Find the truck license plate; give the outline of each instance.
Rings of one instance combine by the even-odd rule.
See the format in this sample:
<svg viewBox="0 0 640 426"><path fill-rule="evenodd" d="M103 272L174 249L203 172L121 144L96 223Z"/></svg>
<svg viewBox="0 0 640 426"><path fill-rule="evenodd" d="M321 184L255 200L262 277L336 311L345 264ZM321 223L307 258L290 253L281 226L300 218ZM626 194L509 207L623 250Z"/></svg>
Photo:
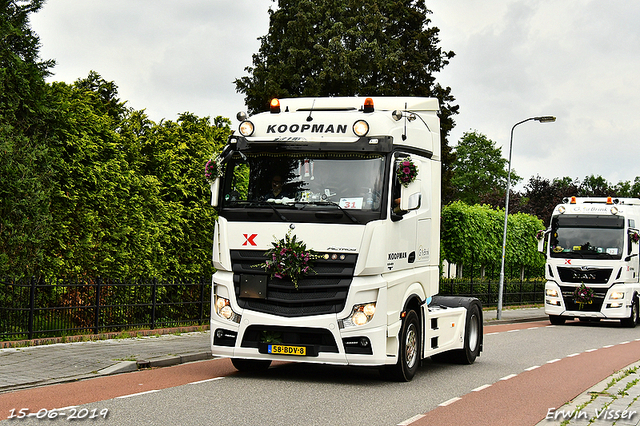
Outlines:
<svg viewBox="0 0 640 426"><path fill-rule="evenodd" d="M306 347L300 346L278 345L273 345L269 344L267 349L270 354L288 355L292 355L305 356L306 354Z"/></svg>

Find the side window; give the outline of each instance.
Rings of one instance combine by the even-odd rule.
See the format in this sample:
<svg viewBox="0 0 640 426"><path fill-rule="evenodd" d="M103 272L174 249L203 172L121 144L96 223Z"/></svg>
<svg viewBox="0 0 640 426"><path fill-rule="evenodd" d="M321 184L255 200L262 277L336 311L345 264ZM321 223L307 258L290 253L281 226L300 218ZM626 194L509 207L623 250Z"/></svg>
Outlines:
<svg viewBox="0 0 640 426"><path fill-rule="evenodd" d="M229 163L228 167L233 167L232 174L229 175L228 183L225 184L225 193L224 197L225 201L246 201L248 196L249 188L249 184L250 168L248 163L242 162Z"/></svg>
<svg viewBox="0 0 640 426"><path fill-rule="evenodd" d="M394 214L398 218L403 215L407 213L407 212L400 209L401 191L401 185L397 177L397 171L401 160L408 157L408 154L404 153L395 153L394 160L392 166L391 192L392 196L391 201L391 210L392 218Z"/></svg>

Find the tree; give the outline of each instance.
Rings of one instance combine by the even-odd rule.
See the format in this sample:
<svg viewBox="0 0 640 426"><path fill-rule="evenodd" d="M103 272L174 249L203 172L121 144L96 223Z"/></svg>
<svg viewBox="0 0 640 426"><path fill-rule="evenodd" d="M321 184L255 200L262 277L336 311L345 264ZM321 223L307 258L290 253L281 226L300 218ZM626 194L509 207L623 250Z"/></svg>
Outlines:
<svg viewBox="0 0 640 426"><path fill-rule="evenodd" d="M321 96L417 96L438 97L441 105L441 128L443 179L443 194L448 195L451 158L447 137L454 125L452 117L459 109L449 87L445 88L435 82L434 74L448 64L455 53L438 48L438 28L431 26L427 14L431 13L422 1L408 0L278 0L278 10L270 10L270 25L268 34L260 38L261 46L258 53L253 55L253 66L245 68L249 75L235 80L237 91L244 94L249 112L254 113L266 110L272 97Z"/></svg>
<svg viewBox="0 0 640 426"><path fill-rule="evenodd" d="M494 142L481 133L475 131L464 133L455 150L456 159L453 164L453 177L451 181L452 185L455 189L456 198L468 204L477 204L483 195L490 194L494 192L501 193L504 198L508 173L507 169L508 161L502 157L501 149L496 147ZM511 173L511 183L515 184L521 179L512 168Z"/></svg>
<svg viewBox="0 0 640 426"><path fill-rule="evenodd" d="M611 196L613 191L608 182L602 176L588 175L583 181L579 188L578 187L580 197L581 196L602 197Z"/></svg>
<svg viewBox="0 0 640 426"><path fill-rule="evenodd" d="M556 205L562 203L564 198L578 194L579 181L567 177L561 178L555 178L551 181L547 179L538 176L532 176L526 186L524 195L526 203L522 211L537 217L545 223L549 222L552 213Z"/></svg>
<svg viewBox="0 0 640 426"><path fill-rule="evenodd" d="M21 1L9 0L0 0L0 273L19 271L30 274L38 270L46 254L41 245L51 232L51 215L48 202L49 159L45 142L46 132L45 122L50 113L46 99L46 85L44 79L49 73L48 69L54 65L54 61L40 61L39 56L39 38L30 30L28 14L36 12L41 8L44 0Z"/></svg>

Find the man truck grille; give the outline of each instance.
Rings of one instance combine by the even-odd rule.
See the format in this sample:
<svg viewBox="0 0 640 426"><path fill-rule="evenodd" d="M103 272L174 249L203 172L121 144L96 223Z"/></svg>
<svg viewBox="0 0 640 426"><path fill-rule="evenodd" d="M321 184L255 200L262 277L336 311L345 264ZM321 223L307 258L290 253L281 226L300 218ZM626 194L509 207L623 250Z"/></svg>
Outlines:
<svg viewBox="0 0 640 426"><path fill-rule="evenodd" d="M558 267L558 271L561 281L569 283L585 283L585 285L596 283L597 284L604 284L608 282L612 272L612 268L604 268L600 269L592 268L585 269L579 268Z"/></svg>
<svg viewBox="0 0 640 426"><path fill-rule="evenodd" d="M313 261L313 271L299 280L297 290L292 281L288 279L271 278L264 269L256 266L265 262L267 258L263 251L253 250L231 250L231 258L235 293L240 307L255 311L287 317L318 315L341 312L344 307L354 272L358 254L346 254L334 259L319 258Z"/></svg>

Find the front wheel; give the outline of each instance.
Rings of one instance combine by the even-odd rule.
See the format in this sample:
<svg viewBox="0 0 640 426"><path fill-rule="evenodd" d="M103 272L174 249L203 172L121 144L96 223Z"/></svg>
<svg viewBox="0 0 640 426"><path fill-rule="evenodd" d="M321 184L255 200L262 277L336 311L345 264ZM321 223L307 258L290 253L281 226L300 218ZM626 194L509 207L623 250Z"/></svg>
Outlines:
<svg viewBox="0 0 640 426"><path fill-rule="evenodd" d="M629 318L621 319L621 323L624 327L635 328L639 321L639 307L638 309L639 302L638 297L639 296L635 295L632 302L631 311Z"/></svg>
<svg viewBox="0 0 640 426"><path fill-rule="evenodd" d="M562 325L565 323L566 319L560 316L554 315L549 315L549 319L551 324L554 325Z"/></svg>
<svg viewBox="0 0 640 426"><path fill-rule="evenodd" d="M403 322L400 334L400 345L398 357L398 362L392 366L385 366L382 371L383 376L389 380L404 382L411 381L417 371L420 361L420 350L421 346L420 341L421 337L420 326L418 316L414 310L409 310Z"/></svg>

